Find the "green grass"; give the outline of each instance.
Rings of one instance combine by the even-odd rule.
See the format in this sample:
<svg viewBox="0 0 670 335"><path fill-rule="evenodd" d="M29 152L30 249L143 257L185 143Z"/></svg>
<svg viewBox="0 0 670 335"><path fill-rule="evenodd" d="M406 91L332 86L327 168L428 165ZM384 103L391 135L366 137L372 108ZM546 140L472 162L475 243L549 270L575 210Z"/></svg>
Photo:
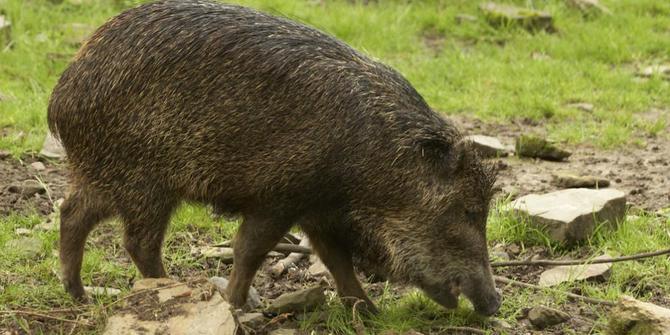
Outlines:
<svg viewBox="0 0 670 335"><path fill-rule="evenodd" d="M382 1L365 6L358 2L341 0L323 1L247 0L237 2L304 22L335 35L368 55L400 70L436 110L448 114L469 114L480 118L504 120L529 118L540 122L553 139L608 148L644 143L645 136L667 136L667 113L649 113L653 109L667 109L670 104L670 83L659 76L643 80L634 74L639 67L670 62L670 2L653 0L601 0L615 14L585 17L559 0L505 2L533 6L554 13L558 34L530 33L514 27L493 30L479 15L476 0ZM16 157L38 151L46 130L46 108L51 90L77 48L66 25L77 22L96 27L122 9L142 1L114 0L49 1L45 0L0 0L0 13L12 21L12 44L0 49L0 96L7 98L0 101L0 150L8 150ZM46 219L37 215L0 217L0 310L23 309L47 310L78 306L67 297L58 281L57 232L33 232L43 243L40 257L25 260L6 248L6 242L16 237L16 228L31 228ZM615 255L660 249L670 244L670 221L648 215L622 222L617 229L601 229L592 239L575 250L552 243L544 233L515 218L493 210L489 227L490 243L518 243L524 251L533 246L544 246L552 257L569 256L575 253L595 255L605 252ZM463 325L486 327L487 321L476 317L465 300L456 311L444 311L417 291L397 296L389 287L378 301L382 314L360 321L369 333L414 330L437 332L445 327ZM234 222L213 222L203 207L185 204L175 215L165 243L165 260L171 275L182 278L193 274L214 275L222 268L192 256L190 247L206 245L231 237L237 226ZM559 290L581 290L585 295L612 300L624 293L644 299L670 293L670 260L666 258L614 264L611 277L604 283L572 283L560 285ZM87 285L116 287L127 293L133 280L140 276L123 249L118 222L108 222L97 229L89 239L82 275ZM335 298L322 310L328 313L313 313L300 321L304 329L319 327L337 334L356 334L354 316ZM499 317L514 324L524 308L540 303L559 305L568 302L560 292L518 290L506 295ZM107 306L114 298L98 298L95 304L86 308L86 313L100 328L111 311ZM19 317L0 316L0 325L19 324L27 332L36 331L36 326ZM596 108L591 114L567 106L571 102L591 102ZM457 24L455 16L466 13L478 17L477 21ZM594 328L601 331L607 315L601 315Z"/></svg>

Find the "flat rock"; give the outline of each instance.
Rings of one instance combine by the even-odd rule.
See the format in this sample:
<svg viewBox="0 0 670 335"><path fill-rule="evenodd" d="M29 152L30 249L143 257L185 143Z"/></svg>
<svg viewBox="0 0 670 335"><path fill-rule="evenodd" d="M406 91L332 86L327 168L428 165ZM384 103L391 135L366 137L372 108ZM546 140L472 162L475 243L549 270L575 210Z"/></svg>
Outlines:
<svg viewBox="0 0 670 335"><path fill-rule="evenodd" d="M234 249L227 247L206 247L201 250L201 254L206 258L216 258L220 260L225 264L232 264L234 260Z"/></svg>
<svg viewBox="0 0 670 335"><path fill-rule="evenodd" d="M46 167L44 164L44 163L38 161L30 164L31 168L32 168L37 171L42 171L46 169Z"/></svg>
<svg viewBox="0 0 670 335"><path fill-rule="evenodd" d="M259 294L257 290L252 286L249 290L247 299L246 306L249 310L253 310L262 306L262 302ZM209 279L209 283L213 284L222 296L225 296L225 291L229 283L228 279L221 277L213 277Z"/></svg>
<svg viewBox="0 0 670 335"><path fill-rule="evenodd" d="M11 23L5 16L1 15L0 16L0 51L11 44Z"/></svg>
<svg viewBox="0 0 670 335"><path fill-rule="evenodd" d="M283 294L274 300L269 307L269 311L278 313L311 311L325 302L324 288L320 286L313 287Z"/></svg>
<svg viewBox="0 0 670 335"><path fill-rule="evenodd" d="M504 157L508 155L507 149L497 138L483 135L472 135L467 137L464 139L471 141L473 144L474 149L478 152L481 157L486 158Z"/></svg>
<svg viewBox="0 0 670 335"><path fill-rule="evenodd" d="M15 233L20 236L25 236L30 235L32 234L32 230L25 228L17 228L16 230L15 228Z"/></svg>
<svg viewBox="0 0 670 335"><path fill-rule="evenodd" d="M530 135L521 135L516 139L515 148L516 152L519 157L538 158L553 161L562 161L569 157L571 153L565 150L559 148L553 143L545 139Z"/></svg>
<svg viewBox="0 0 670 335"><path fill-rule="evenodd" d="M532 325L539 329L543 329L554 325L562 323L570 319L570 315L564 312L554 309L543 306L532 307L528 312L528 319Z"/></svg>
<svg viewBox="0 0 670 335"><path fill-rule="evenodd" d="M22 182L10 184L8 188L8 192L20 194L24 198L29 198L37 194L43 194L47 191L44 185L34 180L27 180Z"/></svg>
<svg viewBox="0 0 670 335"><path fill-rule="evenodd" d="M666 79L670 79L670 64L664 64L660 65L656 65L648 66L639 70L638 75L644 77L660 76Z"/></svg>
<svg viewBox="0 0 670 335"><path fill-rule="evenodd" d="M517 199L510 204L510 210L523 219L527 219L530 224L546 230L551 238L559 242L572 243L588 238L594 230L598 223L606 221L613 225L625 219L626 203L625 193L615 189L593 189L577 188L562 190L541 195L535 194L527 195Z"/></svg>
<svg viewBox="0 0 670 335"><path fill-rule="evenodd" d="M40 154L45 157L53 159L62 159L66 156L65 151L60 141L55 138L49 131L44 140Z"/></svg>
<svg viewBox="0 0 670 335"><path fill-rule="evenodd" d="M15 239L8 241L5 245L5 250L9 250L22 258L26 258L31 259L37 257L43 253L42 242L41 240L33 237L24 237Z"/></svg>
<svg viewBox="0 0 670 335"><path fill-rule="evenodd" d="M86 293L92 296L108 296L112 297L117 296L121 294L121 290L115 288L101 287L97 287L85 286L84 289Z"/></svg>
<svg viewBox="0 0 670 335"><path fill-rule="evenodd" d="M103 334L108 335L127 334L131 335L148 334L173 334L196 335L227 335L234 334L236 327L234 319L230 311L230 305L218 295L213 295L206 302L195 298L182 301L156 303L150 299L146 299L127 309L109 318Z"/></svg>
<svg viewBox="0 0 670 335"><path fill-rule="evenodd" d="M252 328L255 329L261 328L268 320L266 318L262 313L246 313L239 316L238 317L239 322L242 324Z"/></svg>
<svg viewBox="0 0 670 335"><path fill-rule="evenodd" d="M610 317L608 327L608 334L613 335L670 335L670 309L662 307L649 303L639 301L631 297L622 296L614 308L610 310Z"/></svg>
<svg viewBox="0 0 670 335"><path fill-rule="evenodd" d="M5 159L11 156L12 155L8 152L3 150L0 150L0 160Z"/></svg>
<svg viewBox="0 0 670 335"><path fill-rule="evenodd" d="M537 10L506 5L491 2L480 5L480 8L490 25L497 27L503 27L511 25L516 25L530 31L540 31L555 32L556 30L553 24L553 16L547 12Z"/></svg>
<svg viewBox="0 0 670 335"><path fill-rule="evenodd" d="M612 14L610 10L599 2L599 0L568 0L567 3L573 7L578 9L587 14L597 13Z"/></svg>
<svg viewBox="0 0 670 335"><path fill-rule="evenodd" d="M281 328L279 329L277 329L270 332L269 335L297 335L298 333L297 329Z"/></svg>
<svg viewBox="0 0 670 335"><path fill-rule="evenodd" d="M568 173L554 173L552 176L552 184L558 187L565 188L597 188L608 187L610 184L609 180L601 178L594 176L582 176L574 174Z"/></svg>
<svg viewBox="0 0 670 335"><path fill-rule="evenodd" d="M329 272L327 268L323 262L315 255L311 255L310 258L310 262L311 264L309 268L308 267L308 272L313 276L324 276L329 275Z"/></svg>
<svg viewBox="0 0 670 335"><path fill-rule="evenodd" d="M132 289L135 292L145 290L155 290L158 296L159 302L162 303L173 299L185 297L190 297L192 293L192 289L185 284L181 283L169 278L145 278L135 282Z"/></svg>
<svg viewBox="0 0 670 335"><path fill-rule="evenodd" d="M545 287L549 287L557 285L564 282L585 280L592 279L605 279L609 276L611 268L611 263L603 263L601 264L589 264L569 266L558 266L544 271L540 276L538 285ZM596 260L610 258L612 257L606 254L593 259Z"/></svg>

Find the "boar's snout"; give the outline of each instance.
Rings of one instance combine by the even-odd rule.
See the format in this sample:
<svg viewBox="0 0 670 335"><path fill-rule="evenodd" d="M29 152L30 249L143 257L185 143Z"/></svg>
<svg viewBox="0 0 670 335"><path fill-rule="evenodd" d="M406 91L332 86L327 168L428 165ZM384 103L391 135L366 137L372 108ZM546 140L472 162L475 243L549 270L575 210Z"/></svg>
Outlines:
<svg viewBox="0 0 670 335"><path fill-rule="evenodd" d="M492 294L481 300L473 303L476 312L481 315L486 316L490 316L495 314L499 310L502 300L502 296L496 288Z"/></svg>
<svg viewBox="0 0 670 335"><path fill-rule="evenodd" d="M465 282L462 288L464 294L472 303L476 312L484 316L490 316L496 313L500 307L502 300L501 291L495 287L495 284L491 275L490 271L484 271L481 275L476 276Z"/></svg>

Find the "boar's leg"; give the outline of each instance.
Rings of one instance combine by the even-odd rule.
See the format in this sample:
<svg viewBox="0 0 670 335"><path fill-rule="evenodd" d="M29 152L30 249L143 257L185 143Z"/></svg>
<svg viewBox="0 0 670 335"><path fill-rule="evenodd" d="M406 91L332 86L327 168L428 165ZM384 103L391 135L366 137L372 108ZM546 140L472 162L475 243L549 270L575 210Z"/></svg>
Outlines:
<svg viewBox="0 0 670 335"><path fill-rule="evenodd" d="M356 310L364 310L371 313L377 313L378 311L363 289L355 275L351 253L344 247L345 243L340 243L331 237L326 237L322 234L306 232L310 238L310 242L320 258L332 274L336 284L338 294L344 301L348 305L353 306L357 301L361 300L366 303L364 307L358 306Z"/></svg>
<svg viewBox="0 0 670 335"><path fill-rule="evenodd" d="M254 215L245 215L242 223L240 226L234 241L234 261L229 283L226 289L226 295L229 302L235 307L240 308L244 306L247 300L248 292L253 280L255 274L264 260L266 255L279 241L290 228L291 224L286 224L287 221L276 220Z"/></svg>
<svg viewBox="0 0 670 335"><path fill-rule="evenodd" d="M121 215L124 225L124 246L144 278L157 278L166 277L166 272L164 268L162 260L161 249L165 234L172 212L176 206L177 202L170 199L164 194L161 194L161 200L157 199L153 203L148 199L144 199L127 203L133 206L121 211Z"/></svg>
<svg viewBox="0 0 670 335"><path fill-rule="evenodd" d="M62 279L65 290L75 299L84 302L87 300L80 274L82 263L85 243L88 235L95 225L107 218L111 217L115 214L109 203L100 198L97 192L88 191L88 187L79 187L64 201L61 207L60 238L60 249L59 254L63 278Z"/></svg>

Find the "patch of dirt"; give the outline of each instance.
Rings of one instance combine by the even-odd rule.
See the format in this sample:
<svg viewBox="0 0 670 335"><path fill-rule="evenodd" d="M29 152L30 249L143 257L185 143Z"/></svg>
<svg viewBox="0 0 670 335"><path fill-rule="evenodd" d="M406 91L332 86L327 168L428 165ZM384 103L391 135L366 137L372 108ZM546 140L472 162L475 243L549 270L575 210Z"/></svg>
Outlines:
<svg viewBox="0 0 670 335"><path fill-rule="evenodd" d="M670 132L670 123L665 131L659 132L659 136L645 136L645 147L629 146L614 150L602 150L588 144L574 145L559 145L573 153L565 162L556 162L512 157L502 158L498 161L501 168L498 178L498 184L502 189L502 196L511 195L512 200L516 197L532 193L540 193L558 190L559 188L551 184L552 174L559 172L568 172L602 177L610 181L610 187L624 191L627 195L627 203L634 208L653 211L670 206L670 139L664 136ZM448 117L462 127L468 134L479 134L497 137L506 145L513 145L518 135L532 133L545 134L546 130L538 124L521 120L504 123L490 123L460 115L453 115Z"/></svg>
<svg viewBox="0 0 670 335"><path fill-rule="evenodd" d="M0 216L4 216L11 213L24 214L29 214L33 212L43 215L47 215L53 211L54 207L53 203L58 199L63 198L66 191L67 179L63 166L57 163L28 156L19 161L10 157L0 159ZM24 197L20 194L10 191L10 186L14 184L19 184L27 180L40 181L46 185L47 191L43 193L28 197ZM36 162L40 162L44 164L45 170L37 170L30 165Z"/></svg>

